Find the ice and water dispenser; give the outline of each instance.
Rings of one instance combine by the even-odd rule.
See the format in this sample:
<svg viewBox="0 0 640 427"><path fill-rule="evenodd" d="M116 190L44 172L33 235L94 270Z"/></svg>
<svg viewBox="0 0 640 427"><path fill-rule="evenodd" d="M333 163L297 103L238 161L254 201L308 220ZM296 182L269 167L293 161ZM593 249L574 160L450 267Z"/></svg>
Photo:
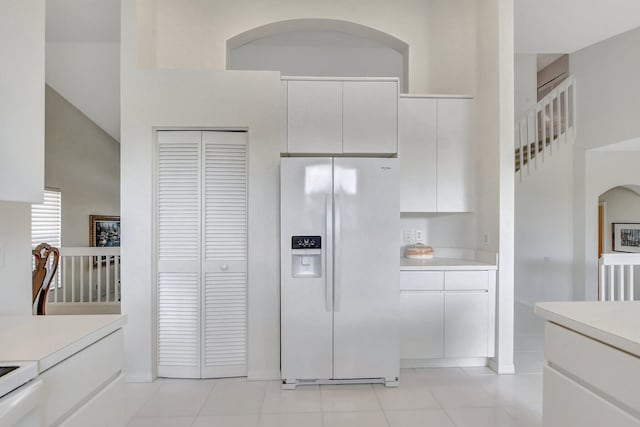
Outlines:
<svg viewBox="0 0 640 427"><path fill-rule="evenodd" d="M322 253L321 236L312 236L306 235L304 236L292 236L291 240L292 268L291 274L293 278L318 278L322 276Z"/></svg>

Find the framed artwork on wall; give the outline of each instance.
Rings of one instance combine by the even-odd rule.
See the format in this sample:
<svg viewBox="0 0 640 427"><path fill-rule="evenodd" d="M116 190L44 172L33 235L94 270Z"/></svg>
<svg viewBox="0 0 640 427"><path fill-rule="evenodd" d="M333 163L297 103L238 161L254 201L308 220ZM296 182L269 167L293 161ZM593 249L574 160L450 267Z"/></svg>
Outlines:
<svg viewBox="0 0 640 427"><path fill-rule="evenodd" d="M90 247L120 247L120 216L90 215L89 219L90 235Z"/></svg>
<svg viewBox="0 0 640 427"><path fill-rule="evenodd" d="M640 253L640 223L612 223L612 250L615 252Z"/></svg>

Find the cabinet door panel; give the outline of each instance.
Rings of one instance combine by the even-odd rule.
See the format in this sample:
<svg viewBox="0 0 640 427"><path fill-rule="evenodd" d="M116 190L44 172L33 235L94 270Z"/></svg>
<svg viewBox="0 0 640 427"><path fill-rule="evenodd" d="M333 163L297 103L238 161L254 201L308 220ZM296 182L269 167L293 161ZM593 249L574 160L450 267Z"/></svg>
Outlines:
<svg viewBox="0 0 640 427"><path fill-rule="evenodd" d="M342 81L288 81L288 119L287 123L288 153L342 153Z"/></svg>
<svg viewBox="0 0 640 427"><path fill-rule="evenodd" d="M400 318L401 344L400 354L402 359L420 359L443 358L444 336L443 338L444 329L443 320L444 297L442 292L421 292L401 292L400 296L401 312Z"/></svg>
<svg viewBox="0 0 640 427"><path fill-rule="evenodd" d="M640 420L598 395L552 368L545 365L544 369L543 412L543 425L548 426L579 427L595 427L604 426L627 427L640 427Z"/></svg>
<svg viewBox="0 0 640 427"><path fill-rule="evenodd" d="M398 125L398 87L396 81L346 81L343 87L343 153L397 153Z"/></svg>
<svg viewBox="0 0 640 427"><path fill-rule="evenodd" d="M437 106L437 208L438 212L466 212L471 211L471 177L473 173L471 161L473 157L471 140L472 116L472 99L438 99Z"/></svg>
<svg viewBox="0 0 640 427"><path fill-rule="evenodd" d="M445 296L445 358L486 357L488 353L488 292L447 292Z"/></svg>
<svg viewBox="0 0 640 427"><path fill-rule="evenodd" d="M436 100L425 98L400 98L399 103L399 145L398 156L400 161L401 175L401 212L436 212L436 206L436 115Z"/></svg>

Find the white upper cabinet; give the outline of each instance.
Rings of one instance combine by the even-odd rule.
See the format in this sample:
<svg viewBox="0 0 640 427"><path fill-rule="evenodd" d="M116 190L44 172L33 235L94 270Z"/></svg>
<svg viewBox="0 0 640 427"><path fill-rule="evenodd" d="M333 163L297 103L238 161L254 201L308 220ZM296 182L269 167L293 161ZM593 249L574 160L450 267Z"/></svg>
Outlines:
<svg viewBox="0 0 640 427"><path fill-rule="evenodd" d="M468 212L472 210L471 201L472 188L471 181L472 172L471 131L473 125L472 116L472 99L412 96L404 96L400 98L399 120L399 156L401 168L401 212Z"/></svg>
<svg viewBox="0 0 640 427"><path fill-rule="evenodd" d="M390 155L397 153L398 135L398 79L324 79L284 78L282 86L283 94L282 106L286 112L284 133L286 140L282 153L297 154L367 154Z"/></svg>
<svg viewBox="0 0 640 427"><path fill-rule="evenodd" d="M44 0L22 0L16 1L2 2L0 17L0 56L3 60L0 75L0 143L2 147L0 153L0 201L43 203L45 182L45 24L46 9Z"/></svg>
<svg viewBox="0 0 640 427"><path fill-rule="evenodd" d="M472 99L451 98L447 99L438 99L437 142L438 169L437 174L437 211L442 212L467 212L471 210L471 180L472 170L471 166L472 152L471 140L472 118Z"/></svg>
<svg viewBox="0 0 640 427"><path fill-rule="evenodd" d="M287 116L288 153L331 153L342 152L342 81L307 81L288 81Z"/></svg>
<svg viewBox="0 0 640 427"><path fill-rule="evenodd" d="M401 175L401 212L436 212L436 164L437 160L436 151L436 139L437 135L436 126L436 100L431 98L401 98L399 104L399 147L398 151Z"/></svg>
<svg viewBox="0 0 640 427"><path fill-rule="evenodd" d="M397 152L398 128L398 85L396 81L344 81L343 86L343 152L348 154L355 153L362 153L381 154Z"/></svg>

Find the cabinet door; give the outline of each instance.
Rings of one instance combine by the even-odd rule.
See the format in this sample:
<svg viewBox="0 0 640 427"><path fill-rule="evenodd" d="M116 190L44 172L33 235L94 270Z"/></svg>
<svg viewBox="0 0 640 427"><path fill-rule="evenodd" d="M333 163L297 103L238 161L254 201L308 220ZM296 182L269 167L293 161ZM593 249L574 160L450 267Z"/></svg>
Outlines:
<svg viewBox="0 0 640 427"><path fill-rule="evenodd" d="M325 154L342 153L342 81L295 81L288 81L288 117L287 121L288 153L308 153Z"/></svg>
<svg viewBox="0 0 640 427"><path fill-rule="evenodd" d="M445 292L444 336L445 348L444 354L446 358L487 357L488 353L488 326L489 322L488 303L488 292Z"/></svg>
<svg viewBox="0 0 640 427"><path fill-rule="evenodd" d="M203 148L203 227L202 231L203 247L201 310L202 325L201 374L202 378L247 376L247 180L247 132L235 132L205 131L202 136Z"/></svg>
<svg viewBox="0 0 640 427"><path fill-rule="evenodd" d="M444 305L444 297L442 292L433 292L407 291L400 294L401 313L400 318L401 343L400 350L401 359L419 359L442 358L443 354L444 339L443 337L444 327L443 323L444 319L443 311Z"/></svg>
<svg viewBox="0 0 640 427"><path fill-rule="evenodd" d="M200 378L200 290L201 202L200 198L201 176L201 131L158 131L156 219L158 329L157 334L157 376L166 377Z"/></svg>
<svg viewBox="0 0 640 427"><path fill-rule="evenodd" d="M472 118L472 99L438 99L437 105L437 212L467 212L471 210L471 177L473 172L471 168L471 161L473 157L471 140Z"/></svg>
<svg viewBox="0 0 640 427"><path fill-rule="evenodd" d="M396 81L345 81L343 89L343 152L350 154L369 153L373 154L382 153L390 154L397 153L398 125L398 87Z"/></svg>
<svg viewBox="0 0 640 427"><path fill-rule="evenodd" d="M400 163L401 177L401 197L400 208L401 212L436 212L436 100L425 98L400 98L399 103L399 146L398 155Z"/></svg>

